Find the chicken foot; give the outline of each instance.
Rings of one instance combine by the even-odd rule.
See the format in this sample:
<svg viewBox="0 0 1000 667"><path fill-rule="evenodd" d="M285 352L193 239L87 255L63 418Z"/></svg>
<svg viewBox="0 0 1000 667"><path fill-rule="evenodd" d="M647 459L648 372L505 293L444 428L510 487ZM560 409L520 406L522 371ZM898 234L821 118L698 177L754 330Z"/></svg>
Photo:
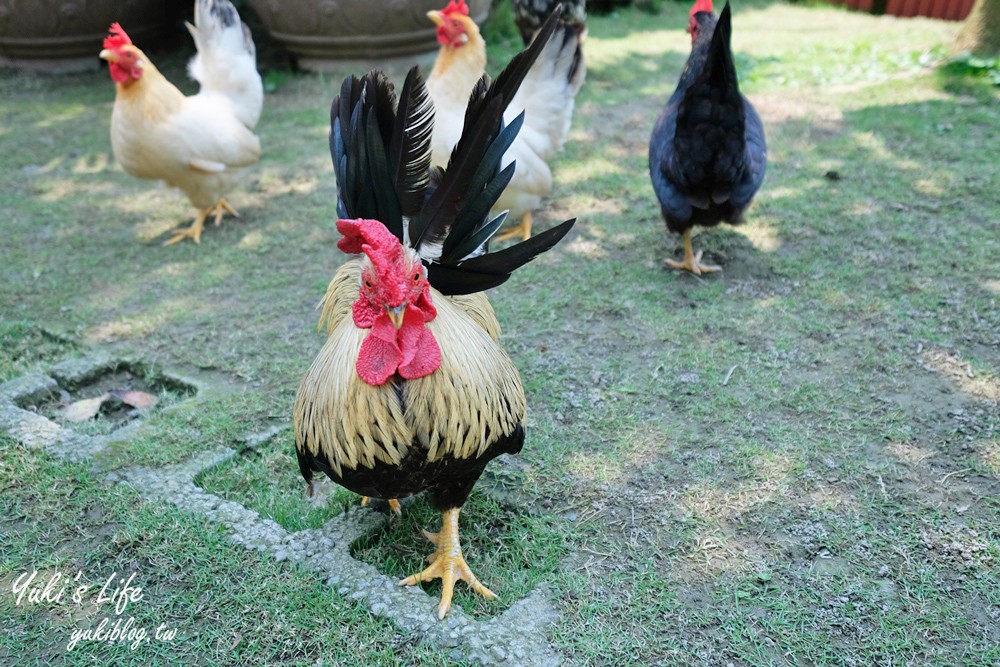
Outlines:
<svg viewBox="0 0 1000 667"><path fill-rule="evenodd" d="M206 219L210 215L214 216L214 225L219 226L225 213L229 213L235 217L239 217L239 214L222 198L214 205L206 209L200 209L196 215L195 221L190 227L173 231L174 236L166 241L163 245L172 245L189 238L193 240L196 244L200 244L200 237L202 233Z"/></svg>
<svg viewBox="0 0 1000 667"><path fill-rule="evenodd" d="M231 207L223 197L214 205L210 211L215 216L214 223L216 226L220 225L224 213L228 213L234 217L238 218L240 217L237 211Z"/></svg>
<svg viewBox="0 0 1000 667"><path fill-rule="evenodd" d="M521 222L517 225L508 228L494 239L498 242L505 241L521 237L522 240L528 240L531 236L533 220L532 214L530 211L523 214L521 218Z"/></svg>
<svg viewBox="0 0 1000 667"><path fill-rule="evenodd" d="M695 254L693 251L691 239L691 229L683 231L684 252L685 256L682 262L670 259L663 260L669 267L682 270L686 270L696 275L713 272L721 271L721 267L717 265L707 264L702 264L701 259L704 251L700 250Z"/></svg>
<svg viewBox="0 0 1000 667"><path fill-rule="evenodd" d="M421 572L400 581L399 586L411 586L420 582L438 578L442 579L442 594L438 609L438 618L443 619L451 605L456 581L462 579L477 593L489 599L493 599L497 596L476 578L463 557L458 534L458 520L460 508L453 508L443 512L442 529L439 533L424 532L425 537L436 545L436 550L427 558L431 565Z"/></svg>
<svg viewBox="0 0 1000 667"><path fill-rule="evenodd" d="M392 512L398 516L401 516L401 505L397 499L388 499L387 502L389 507ZM363 496L360 504L364 507L368 506L371 498L367 496Z"/></svg>

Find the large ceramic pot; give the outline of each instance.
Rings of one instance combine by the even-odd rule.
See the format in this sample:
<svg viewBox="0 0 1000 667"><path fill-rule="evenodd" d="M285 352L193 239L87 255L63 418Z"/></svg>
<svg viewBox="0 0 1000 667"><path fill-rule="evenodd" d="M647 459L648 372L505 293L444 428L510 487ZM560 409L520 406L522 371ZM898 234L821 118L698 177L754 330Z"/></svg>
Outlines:
<svg viewBox="0 0 1000 667"><path fill-rule="evenodd" d="M297 58L300 68L320 70L333 68L337 60L383 60L405 58L436 51L435 26L426 16L427 11L444 8L447 0L248 0L272 37ZM468 0L471 16L479 23L486 19L491 0Z"/></svg>
<svg viewBox="0 0 1000 667"><path fill-rule="evenodd" d="M97 56L110 23L118 21L136 44L143 44L172 21L174 12L170 3L162 0L0 0L0 66L37 71L78 71L95 68L101 63Z"/></svg>

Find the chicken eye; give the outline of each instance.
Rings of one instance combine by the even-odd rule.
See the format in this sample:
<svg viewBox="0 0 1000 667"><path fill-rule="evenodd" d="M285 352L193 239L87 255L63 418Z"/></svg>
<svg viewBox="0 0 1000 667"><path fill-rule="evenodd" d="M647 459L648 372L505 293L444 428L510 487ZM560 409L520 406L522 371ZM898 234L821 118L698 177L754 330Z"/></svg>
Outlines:
<svg viewBox="0 0 1000 667"><path fill-rule="evenodd" d="M414 282L418 282L420 278L420 273L419 271L415 273L413 277Z"/></svg>
<svg viewBox="0 0 1000 667"><path fill-rule="evenodd" d="M364 279L364 284L366 288L370 288L372 287L372 283L368 279Z"/></svg>

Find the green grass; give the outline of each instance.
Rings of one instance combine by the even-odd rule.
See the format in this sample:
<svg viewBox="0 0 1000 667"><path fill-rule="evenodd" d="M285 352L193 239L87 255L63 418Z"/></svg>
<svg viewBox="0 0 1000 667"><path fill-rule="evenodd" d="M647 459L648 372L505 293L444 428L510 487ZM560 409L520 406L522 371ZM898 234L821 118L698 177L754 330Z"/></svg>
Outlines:
<svg viewBox="0 0 1000 667"><path fill-rule="evenodd" d="M308 501L305 494L305 484L300 475L287 474L298 470L298 464L294 454L294 442L289 431L258 450L245 450L232 462L205 472L197 482L207 491L241 501L276 521L290 531L320 528L326 521L343 512L349 503L358 502L357 496L338 486L322 507Z"/></svg>
<svg viewBox="0 0 1000 667"><path fill-rule="evenodd" d="M646 147L652 122L672 90L689 48L686 5L665 2L659 15L630 10L592 19L586 46L588 69L569 140L554 164L555 192L535 218L539 229L577 216L571 237L490 295L529 396L528 440L521 455L494 463L462 514L463 545L473 571L502 598L484 603L459 586L455 602L479 619L497 615L542 582L561 615L549 636L574 665L985 665L1000 662L1000 588L995 575L1000 555L1000 277L1000 165L1000 96L989 80L942 66L958 25L921 19L892 21L827 7L758 2L735 5L733 45L743 87L764 119L769 145L768 175L744 225L703 231L694 240L725 271L701 278L665 271L661 260L678 254L679 241L665 232L646 172ZM273 69L260 132L265 154L231 200L244 217L207 230L200 246L160 247L165 234L192 213L181 194L125 176L111 158L107 130L113 92L104 72L68 78L0 74L0 193L8 203L0 265L0 380L38 370L92 347L210 378L214 389L151 417L101 462L108 467L169 464L289 420L296 384L321 345L313 307L342 258L335 248L335 189L326 146L327 107L343 73L311 76ZM2 442L2 582L29 568L85 568L96 576L135 568L150 591L142 622L173 622L185 636L180 647L149 644L148 653L62 651L66 629L96 615L70 619L62 608L11 609L0 627L0 662L133 663L451 665L447 650L422 645L321 585L312 574L241 551L202 520L100 485L86 471ZM306 502L287 431L199 480L211 492L240 501L292 530L317 527L358 498L340 490L320 508ZM419 529L435 530L440 520L420 497L381 530L358 539L352 551L392 577L412 573L429 551ZM504 25L491 27L490 72L516 52L518 37ZM171 79L182 80L183 54L153 54Z"/></svg>
<svg viewBox="0 0 1000 667"><path fill-rule="evenodd" d="M435 665L454 664L435 648L419 646L416 638L398 636L388 621L374 618L364 609L335 595L311 573L250 552L232 544L216 527L199 518L156 504L147 504L121 487L103 488L84 466L53 463L0 437L0 483L3 487L1 535L4 543L0 566L5 595L0 596L0 662L21 665L137 665L226 664ZM143 597L123 610L122 619L134 618L134 628L144 628L150 640L133 649L125 642L79 642L72 651L66 650L75 630L95 627L101 618L116 616L107 603L97 604L100 589L111 576L133 574ZM23 573L37 568L40 577L82 574L59 603L17 604L10 588ZM153 633L162 625L177 632L172 641L157 640ZM89 586L75 603L71 593L80 584Z"/></svg>

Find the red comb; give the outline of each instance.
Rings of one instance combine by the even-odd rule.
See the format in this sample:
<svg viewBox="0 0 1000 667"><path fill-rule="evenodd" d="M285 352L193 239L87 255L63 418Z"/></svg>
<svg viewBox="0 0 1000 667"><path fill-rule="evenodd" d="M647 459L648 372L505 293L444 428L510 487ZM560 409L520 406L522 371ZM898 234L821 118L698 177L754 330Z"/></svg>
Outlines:
<svg viewBox="0 0 1000 667"><path fill-rule="evenodd" d="M450 0L448 4L441 12L441 14L447 16L456 13L466 16L469 16L469 8L464 0Z"/></svg>
<svg viewBox="0 0 1000 667"><path fill-rule="evenodd" d="M111 24L108 30L109 35L104 39L103 48L108 49L115 49L125 45L131 45L132 41L122 28L119 23L116 22Z"/></svg>
<svg viewBox="0 0 1000 667"><path fill-rule="evenodd" d="M699 12L707 12L711 13L713 11L712 0L696 0L689 13L689 15L693 17L693 15Z"/></svg>
<svg viewBox="0 0 1000 667"><path fill-rule="evenodd" d="M360 219L353 220L341 219L336 222L338 231L344 235L337 243L339 249L348 254L358 254L363 252L377 265L384 261L391 262L400 258L402 254L402 246L398 239L380 222L376 220Z"/></svg>
<svg viewBox="0 0 1000 667"><path fill-rule="evenodd" d="M378 249L388 249L395 245L400 245L398 240L380 221L360 218L355 220L339 219L336 224L338 231L345 236L338 241L338 248L348 254L357 254L362 252L362 246L366 244Z"/></svg>

